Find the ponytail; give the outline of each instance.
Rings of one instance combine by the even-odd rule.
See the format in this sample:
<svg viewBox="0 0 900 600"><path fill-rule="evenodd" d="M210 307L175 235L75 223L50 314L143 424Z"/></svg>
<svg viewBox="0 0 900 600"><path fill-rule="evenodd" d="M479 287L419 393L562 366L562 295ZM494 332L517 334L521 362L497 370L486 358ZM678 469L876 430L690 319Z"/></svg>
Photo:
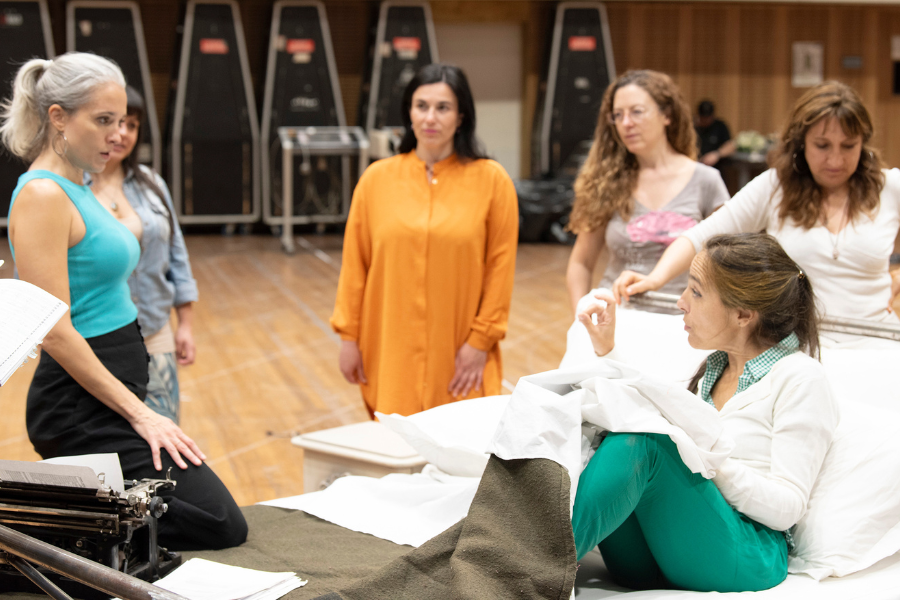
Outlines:
<svg viewBox="0 0 900 600"><path fill-rule="evenodd" d="M48 112L51 106L58 105L69 113L76 111L90 100L91 94L98 85L109 83L125 86L125 79L119 67L108 59L89 53L70 52L51 60L31 59L20 68L15 79L11 99L5 100L0 107L0 140L10 152L28 162L34 161L48 142L49 117Z"/></svg>
<svg viewBox="0 0 900 600"><path fill-rule="evenodd" d="M808 276L797 267L799 271L796 282L798 290L797 315L797 322L794 332L797 336L800 343L800 348L805 350L811 357L821 359L818 333L819 316L812 286Z"/></svg>
<svg viewBox="0 0 900 600"><path fill-rule="evenodd" d="M18 71L14 81L12 96L0 105L0 140L12 154L29 162L34 160L42 147L46 136L47 119L41 117L36 96L36 89L40 79L52 63L52 61L41 59L30 59Z"/></svg>

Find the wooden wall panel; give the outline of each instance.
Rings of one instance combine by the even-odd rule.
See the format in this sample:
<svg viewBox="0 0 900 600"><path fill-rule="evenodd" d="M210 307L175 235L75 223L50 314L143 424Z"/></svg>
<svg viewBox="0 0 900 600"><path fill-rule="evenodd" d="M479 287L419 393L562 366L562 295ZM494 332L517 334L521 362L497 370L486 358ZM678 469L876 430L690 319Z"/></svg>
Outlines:
<svg viewBox="0 0 900 600"><path fill-rule="evenodd" d="M900 8L880 10L877 40L878 48L878 92L876 129L880 130L878 142L883 152L884 156L891 166L900 166L900 96L895 96L892 91L893 79L892 65L890 61L890 39L892 35L900 35Z"/></svg>
<svg viewBox="0 0 900 600"><path fill-rule="evenodd" d="M773 121L773 101L771 83L771 78L774 66L774 49L771 38L774 13L773 9L769 7L748 6L739 8L739 34L741 51L739 56L740 102L737 114L733 114L730 121L734 130L739 124L742 129L752 129L764 132L774 131L775 125Z"/></svg>
<svg viewBox="0 0 900 600"><path fill-rule="evenodd" d="M900 7L886 6L692 2L616 2L607 5L618 73L637 68L665 69L679 84L686 99L693 107L704 97L713 100L721 117L728 122L733 132L751 129L767 134L779 131L795 101L806 90L791 86L792 43L798 40L823 43L826 78L844 81L859 91L871 112L876 129L876 141L890 165L900 165L900 98L893 95L889 44L891 35L900 35ZM840 61L847 55L862 57L862 69L845 69Z"/></svg>
<svg viewBox="0 0 900 600"><path fill-rule="evenodd" d="M892 94L890 35L900 35L900 7L883 5L792 4L699 1L693 2L644 2L632 0L606 2L617 72L633 68L652 68L667 71L679 84L692 107L702 98L711 98L734 132L751 128L768 134L780 128L794 100L804 91L790 87L791 45L793 41L817 41L824 44L826 77L842 80L858 89L872 113L878 142L890 164L900 166L900 98ZM522 25L524 45L523 110L523 169L527 171L533 116L546 59L555 3L548 0L431 0L435 22L514 22ZM333 37L347 122L354 125L367 52L368 33L377 13L377 0L325 0ZM183 15L185 0L138 0L146 30L152 81L161 123L165 123L172 65L176 55L176 28ZM241 0L240 4L257 99L261 98L269 29L273 0ZM65 47L65 0L48 0L55 43L59 50ZM862 56L862 69L845 69L840 60L845 55Z"/></svg>
<svg viewBox="0 0 900 600"><path fill-rule="evenodd" d="M652 10L643 10L643 18L634 24L641 29L638 39L643 43L644 48L643 59L644 63L643 68L648 68L670 73L677 73L679 69L678 52L681 31L677 25L679 21L679 7L674 4L654 5Z"/></svg>
<svg viewBox="0 0 900 600"><path fill-rule="evenodd" d="M614 59L617 71L621 73L633 67L629 51L629 24L631 17L631 7L628 3L613 2L606 5L609 26Z"/></svg>

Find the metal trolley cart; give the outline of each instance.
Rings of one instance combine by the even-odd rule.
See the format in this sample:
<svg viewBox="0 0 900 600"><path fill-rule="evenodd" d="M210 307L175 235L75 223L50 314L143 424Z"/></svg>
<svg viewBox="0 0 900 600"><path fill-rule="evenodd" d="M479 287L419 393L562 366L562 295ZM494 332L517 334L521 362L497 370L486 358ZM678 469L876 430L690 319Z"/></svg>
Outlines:
<svg viewBox="0 0 900 600"><path fill-rule="evenodd" d="M278 159L281 142L277 132L279 127L342 127L346 124L339 82L325 8L319 0L283 0L276 3L273 10L263 106L261 133L262 200L263 220L268 225L282 224L283 218L282 161ZM338 155L317 160L305 177L317 180L318 196L341 196L342 168L347 167ZM340 203L320 207L318 202L306 202L307 185L294 185L293 206L302 205L311 212L293 216L293 223L308 222L308 217L324 209L334 216L341 213ZM304 165L302 157L295 156L292 168L296 177Z"/></svg>
<svg viewBox="0 0 900 600"><path fill-rule="evenodd" d="M278 134L282 149L282 184L284 203L282 221L282 246L287 253L294 253L293 225L313 223L341 223L346 221L349 210L351 197L350 156L358 155L358 175L362 174L368 162L369 141L361 127L333 127L307 128L279 127ZM332 193L323 198L317 189L315 179L309 176L313 169L313 161L329 156L339 156L342 162L340 189L340 197ZM303 203L315 205L316 211L294 216L294 158L298 153L302 158L300 170L304 177L306 188L303 195ZM337 186L328 186L331 192Z"/></svg>
<svg viewBox="0 0 900 600"><path fill-rule="evenodd" d="M372 141L375 158L382 158L393 153L387 141L397 136L397 131L402 130L401 107L404 90L419 68L439 60L430 6L428 2L385 1L381 3L375 38L370 47L370 63L360 100L360 114L359 123L363 124Z"/></svg>
<svg viewBox="0 0 900 600"><path fill-rule="evenodd" d="M175 208L182 224L227 224L256 222L260 214L259 189L259 139L258 120L243 31L237 2L233 0L191 0L187 3L171 128L170 184Z"/></svg>
<svg viewBox="0 0 900 600"><path fill-rule="evenodd" d="M546 92L539 102L535 117L533 143L533 171L536 179L516 181L520 210L520 229L522 241L538 241L550 231L558 240L566 238L561 226L567 221L573 197L572 186L578 171L590 147L603 94L615 75L610 35L604 4L597 2L563 2L557 7L546 80Z"/></svg>
<svg viewBox="0 0 900 600"><path fill-rule="evenodd" d="M140 9L136 1L125 1L73 0L67 4L66 23L67 51L91 52L112 59L120 66L128 83L144 97L148 127L143 128L137 149L139 162L152 164L154 170L161 171L162 142L152 87Z"/></svg>
<svg viewBox="0 0 900 600"><path fill-rule="evenodd" d="M54 58L55 52L46 0L33 1L0 0L0 61L0 98L6 98L10 96L15 75L20 65L29 59L36 57L45 58ZM0 150L0 227L6 227L11 195L17 184L18 177L27 170L27 165L7 152Z"/></svg>

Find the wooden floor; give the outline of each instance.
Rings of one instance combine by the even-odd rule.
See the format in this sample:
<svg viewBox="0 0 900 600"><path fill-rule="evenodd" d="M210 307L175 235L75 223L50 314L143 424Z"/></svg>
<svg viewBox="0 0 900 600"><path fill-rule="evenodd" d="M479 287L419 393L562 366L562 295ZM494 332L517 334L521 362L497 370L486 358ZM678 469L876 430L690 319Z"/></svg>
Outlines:
<svg viewBox="0 0 900 600"><path fill-rule="evenodd" d="M201 297L195 308L196 365L181 369L182 428L197 441L208 457L208 462L232 492L240 505L302 493L302 452L288 442L296 434L353 423L368 419L357 388L345 382L337 367L339 340L328 325L336 292L341 252L341 236L307 236L299 238L298 252L291 257L282 253L278 239L266 236L190 236L187 241ZM506 381L510 389L521 376L556 368L565 350L565 334L572 320L563 277L570 247L547 245L522 245L519 250L509 332L502 345ZM0 459L38 460L25 432L25 396L36 362L32 361L16 373L0 391ZM13 276L7 241L0 239L0 257L8 262L0 268L0 278Z"/></svg>

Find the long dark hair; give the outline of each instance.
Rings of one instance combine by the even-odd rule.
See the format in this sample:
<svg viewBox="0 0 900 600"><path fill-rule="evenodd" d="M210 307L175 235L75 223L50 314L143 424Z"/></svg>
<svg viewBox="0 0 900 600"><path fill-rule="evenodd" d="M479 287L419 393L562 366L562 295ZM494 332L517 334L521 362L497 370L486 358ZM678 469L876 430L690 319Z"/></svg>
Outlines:
<svg viewBox="0 0 900 600"><path fill-rule="evenodd" d="M131 172L135 181L142 187L157 195L166 211L170 227L170 242L174 238L175 226L174 216L166 204L164 192L146 172L139 168L137 144L130 154L122 160L122 167L126 173ZM140 133L144 126L146 113L146 106L143 98L139 92L129 85L126 89L127 101L127 115L135 117L139 121L138 139L140 139Z"/></svg>
<svg viewBox="0 0 900 600"><path fill-rule="evenodd" d="M404 92L401 114L405 132L399 147L399 153L408 153L417 147L417 140L412 129L410 116L413 94L420 86L442 82L447 84L456 96L461 122L454 135L454 150L460 160L470 160L488 158L475 135L476 119L474 102L466 76L459 67L437 63L423 66L410 81Z"/></svg>
<svg viewBox="0 0 900 600"><path fill-rule="evenodd" d="M752 336L757 345L772 347L792 333L798 337L800 349L815 358L819 358L818 315L812 286L808 277L787 254L774 237L761 233L743 233L714 236L706 242L704 254L707 283L717 291L723 304L728 308L753 310L758 313L758 325ZM689 384L689 389L695 393L707 366L705 360Z"/></svg>

